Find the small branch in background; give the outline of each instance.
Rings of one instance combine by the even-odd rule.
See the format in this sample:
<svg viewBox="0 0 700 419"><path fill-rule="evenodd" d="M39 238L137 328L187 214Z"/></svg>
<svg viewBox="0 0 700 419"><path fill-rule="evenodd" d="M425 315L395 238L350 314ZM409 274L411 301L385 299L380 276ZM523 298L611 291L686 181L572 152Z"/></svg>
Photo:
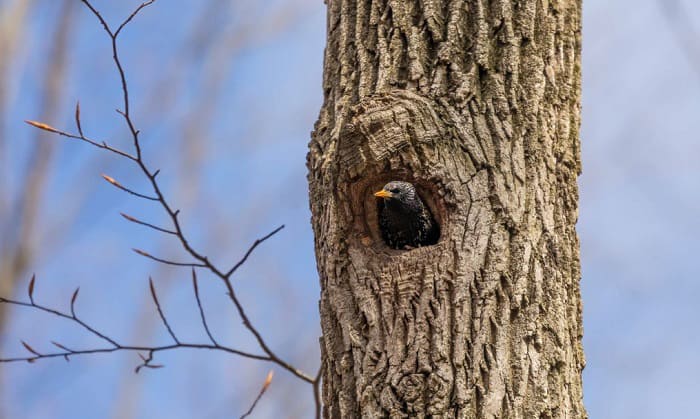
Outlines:
<svg viewBox="0 0 700 419"><path fill-rule="evenodd" d="M129 16L126 20L121 23L116 32L115 32L113 37L116 38L124 27L144 8L155 2L155 0L148 0L137 7ZM95 10L91 8L98 16L99 18L99 14L97 14Z"/></svg>
<svg viewBox="0 0 700 419"><path fill-rule="evenodd" d="M176 232L162 228L135 218L129 215L124 213L120 213L121 216L127 220L134 223L146 226L158 231L169 234L176 235Z"/></svg>
<svg viewBox="0 0 700 419"><path fill-rule="evenodd" d="M153 352L152 350L148 352L148 356L144 357L142 354L138 353L139 357L142 359L143 363L139 365L135 368L135 373L139 374L139 372L142 368L146 368L155 369L164 367L164 365L160 364L152 364L151 361L153 360L154 350Z"/></svg>
<svg viewBox="0 0 700 419"><path fill-rule="evenodd" d="M37 356L35 357L40 357L43 355L36 351L29 345L25 342L21 340L20 341L25 348L26 349L31 353L35 355Z"/></svg>
<svg viewBox="0 0 700 419"><path fill-rule="evenodd" d="M155 353L165 351L184 348L217 350L252 359L274 362L269 356L250 353L219 344L211 337L212 343L186 343L179 339L174 332L158 301L152 281L150 283L152 296L160 317L174 341L174 344L157 346L139 345L128 345L122 344L90 326L75 313L75 306L79 288L74 292L71 298L71 314L36 303L33 297L35 280L33 279L28 290L31 297L29 302L0 298L0 304L5 304L30 308L48 313L61 318L67 319L78 325L86 331L110 344L108 348L95 348L79 350L71 349L54 341L50 342L62 351L41 353L25 342L21 341L25 349L30 352L31 356L7 358L0 358L0 363L25 362L32 363L39 360L60 357L68 360L72 356L100 353L108 353L120 351L133 351L138 352L144 362L137 368L137 372L142 368L159 368L163 366L151 364ZM150 354L146 357L141 356L141 351Z"/></svg>
<svg viewBox="0 0 700 419"><path fill-rule="evenodd" d="M28 295L31 303L33 304L34 302L33 296L35 283L35 278L36 280L35 274L33 274L28 286Z"/></svg>
<svg viewBox="0 0 700 419"><path fill-rule="evenodd" d="M80 133L80 135L76 135L63 131L57 129L46 124L40 122L29 120L25 120L26 123L39 129L57 134L68 138L80 140L88 143L98 148L106 150L126 158L133 161L136 161L136 157L113 147L104 142L100 143L89 138Z"/></svg>
<svg viewBox="0 0 700 419"><path fill-rule="evenodd" d="M181 348L190 348L218 350L249 358L275 363L300 379L311 384L313 388L317 418L320 413L320 400L318 393L320 374L312 378L281 358L272 350L248 316L233 287L231 277L248 259L257 247L283 229L283 225L255 241L240 260L226 272L210 262L209 258L192 246L182 227L178 216L180 211L175 209L165 196L157 179L159 171L150 169L143 157L139 136L140 132L135 126L130 110L130 97L124 68L119 55L117 39L122 30L146 7L156 0L149 0L139 6L113 31L102 16L88 0L81 0L99 21L111 40L113 62L119 75L123 97L123 110L117 110L127 124L133 143L135 155L115 148L102 141L96 141L84 135L80 118L80 105L76 104L75 121L78 134L68 133L42 122L29 120L25 122L39 129L72 139L77 139L122 157L136 164L151 187L153 195L142 194L125 187L110 176L102 175L104 179L114 186L138 198L158 202L170 219L173 229L159 227L122 214L125 219L177 237L183 248L196 262L176 262L156 257L140 249L132 249L138 254L164 264L169 265L189 267L193 269L193 285L203 327L211 343L184 343L177 338L160 305L152 280L149 280L151 294L159 315L175 344L160 346L134 346L121 344L89 326L74 313L78 290L71 297L71 315L35 303L33 296L35 280L30 283L30 303L0 298L0 303L27 307L49 313L73 321L94 335L109 343L112 347L81 350L72 350L60 344L54 344L61 352L39 353L23 341L24 346L33 356L0 359L0 363L22 361L33 362L43 358L63 357L68 360L70 356L121 351L137 351L143 362L136 368L136 372L143 368L159 368L163 366L152 362L157 352ZM264 355L248 353L218 344L208 327L198 288L195 267L206 269L221 280L245 327L255 338ZM243 417L251 412L268 387L272 378L271 372L250 409Z"/></svg>
<svg viewBox="0 0 700 419"><path fill-rule="evenodd" d="M77 317L75 311L75 303L79 294L80 288L81 287L77 287L72 296L70 305L71 313L72 317L75 318Z"/></svg>
<svg viewBox="0 0 700 419"><path fill-rule="evenodd" d="M84 136L82 129L80 118L80 106L79 102L80 101L76 102L75 119L76 126L77 128L81 138L85 137Z"/></svg>
<svg viewBox="0 0 700 419"><path fill-rule="evenodd" d="M273 371L270 371L267 375L266 379L259 393L247 412L242 415L239 419L243 419L247 417L252 413L258 402L262 397L271 383L273 376Z"/></svg>
<svg viewBox="0 0 700 419"><path fill-rule="evenodd" d="M156 257L140 249L134 248L132 250L136 253L140 255L158 262L168 265L174 266L193 267L202 267L206 268L208 266L204 264L184 262L177 262L164 259Z"/></svg>
<svg viewBox="0 0 700 419"><path fill-rule="evenodd" d="M129 159L137 164L151 185L155 196L149 196L137 193L124 187L115 180L107 176L102 176L110 183L134 195L145 199L158 201L170 218L173 225L173 231L183 247L199 263L175 262L159 258L139 249L132 249L137 253L143 256L167 265L206 268L223 281L227 289L230 298L242 319L245 327L256 339L260 347L273 361L299 378L309 383L313 383L313 379L282 359L272 351L258 330L252 323L236 295L230 280L231 275L245 262L257 246L281 230L285 226L281 226L254 242L241 260L225 273L210 262L208 258L192 247L185 235L178 218L179 210L174 210L162 191L159 183L156 178L158 171L151 171L142 156L139 135L139 131L135 128L130 113L130 98L124 70L118 54L117 41L118 32L113 32L99 12L92 6L88 0L81 0L93 13L97 17L112 41L113 60L119 73L122 86L124 111L120 113L124 118L130 130L136 152L135 157L125 153ZM27 121L32 125L38 128L71 138L80 139L107 150L115 152L113 148L104 144L100 147L99 142L88 139L82 135L76 135L67 133L42 122ZM129 21L144 7L153 1L142 4L125 22Z"/></svg>
<svg viewBox="0 0 700 419"><path fill-rule="evenodd" d="M193 287L196 300L199 310L202 323L207 335L211 341L214 345L218 345L217 341L214 338L209 328L201 301L199 293L198 282L195 269L192 267L192 275Z"/></svg>
<svg viewBox="0 0 700 419"><path fill-rule="evenodd" d="M152 278L149 277L149 285L152 298L157 309L159 315L162 321L170 335L176 344L179 344L180 342L176 336L167 320L167 319L163 312L159 302L157 296L153 282Z"/></svg>
<svg viewBox="0 0 700 419"><path fill-rule="evenodd" d="M102 178L117 188L137 197L153 201L158 201L158 198L149 196L142 194L136 192L122 185L113 178L105 174L101 174Z"/></svg>
<svg viewBox="0 0 700 419"><path fill-rule="evenodd" d="M235 264L224 276L227 278L231 276L239 267L245 263L250 255L255 249L259 245L283 229L286 226L282 225L265 236L256 240L255 241L248 250L240 261Z"/></svg>

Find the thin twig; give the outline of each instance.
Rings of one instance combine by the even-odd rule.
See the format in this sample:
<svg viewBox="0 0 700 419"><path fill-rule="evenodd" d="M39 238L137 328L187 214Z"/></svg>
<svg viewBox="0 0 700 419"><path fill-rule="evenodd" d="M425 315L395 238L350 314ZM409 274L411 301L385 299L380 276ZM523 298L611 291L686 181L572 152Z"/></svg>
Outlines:
<svg viewBox="0 0 700 419"><path fill-rule="evenodd" d="M267 356L249 353L242 351L219 345L205 344L181 343L161 346L137 346L121 345L117 347L87 349L81 350L68 350L60 352L42 353L36 356L26 357L0 358L0 363L29 362L34 362L41 359L47 359L59 357L73 356L103 353L111 353L119 351L132 352L160 352L178 349L202 349L215 350L229 353L247 358L269 362L271 361Z"/></svg>
<svg viewBox="0 0 700 419"><path fill-rule="evenodd" d="M156 261L165 264L173 266L196 267L208 267L204 264L195 263L183 262L177 262L159 258L148 253L140 249L135 248L131 249L136 253L140 255Z"/></svg>
<svg viewBox="0 0 700 419"><path fill-rule="evenodd" d="M192 279L194 292L199 310L202 323L207 335L213 344L218 345L217 341L214 338L209 328L200 298L198 286L198 282L195 269L192 267Z"/></svg>
<svg viewBox="0 0 700 419"><path fill-rule="evenodd" d="M125 21L123 21L117 30L114 34L115 39L116 38L124 27L144 8L151 4L155 2L155 0L150 0L143 3L137 7Z"/></svg>
<svg viewBox="0 0 700 419"><path fill-rule="evenodd" d="M33 293L34 293L35 281L36 277L35 274L33 274L28 286L28 296L30 300L31 303L34 304Z"/></svg>
<svg viewBox="0 0 700 419"><path fill-rule="evenodd" d="M122 185L113 178L107 175L101 174L102 178L111 184L119 189L124 191L137 197L153 201L158 201L157 198L138 193Z"/></svg>
<svg viewBox="0 0 700 419"><path fill-rule="evenodd" d="M70 306L72 318L76 318L75 305L78 295L79 295L80 287L77 287L72 296Z"/></svg>
<svg viewBox="0 0 700 419"><path fill-rule="evenodd" d="M35 350L27 343L21 340L21 344L31 353L40 358L42 355L42 354Z"/></svg>
<svg viewBox="0 0 700 419"><path fill-rule="evenodd" d="M159 315L167 330L172 338L176 344L180 343L167 320L167 319L163 312L156 294L155 287L152 278L149 277L149 285L151 294Z"/></svg>
<svg viewBox="0 0 700 419"><path fill-rule="evenodd" d="M77 135L62 131L45 124L35 121L29 120L25 120L26 123L40 129L54 133L68 138L80 140L88 143L98 148L106 150L126 158L132 161L136 161L136 157L130 154L109 145L105 142L98 142L83 135Z"/></svg>
<svg viewBox="0 0 700 419"><path fill-rule="evenodd" d="M230 277L242 264L246 262L251 253L255 250L256 247L280 231L286 226L282 225L265 236L256 240L250 247L245 254L242 259L237 262L225 275L226 278Z"/></svg>
<svg viewBox="0 0 700 419"><path fill-rule="evenodd" d="M77 317L74 312L70 315L67 314L54 309L49 308L42 305L31 302L30 303L19 301L2 298L0 298L0 303L4 303L18 306L29 307L55 315L75 322L88 331L98 337L116 347L120 346L117 342L105 335L99 332Z"/></svg>
<svg viewBox="0 0 700 419"><path fill-rule="evenodd" d="M98 353L106 353L120 351L138 351L143 352L147 351L152 353L181 348L204 349L217 350L252 359L274 362L269 356L250 353L218 344L190 343L184 343L176 337L169 327L169 331L175 340L175 344L158 346L144 346L124 345L93 328L75 314L70 315L34 302L26 302L8 299L0 298L0 303L23 307L27 307L49 313L56 316L67 319L79 325L93 335L109 343L112 347L106 348L76 350L70 349L62 345L52 342L56 346L63 350L62 352L40 353L32 349L33 356L9 358L0 358L0 363L18 362L22 361L33 362L39 359ZM73 305L77 291L72 300ZM25 348L29 345L24 343Z"/></svg>
<svg viewBox="0 0 700 419"><path fill-rule="evenodd" d="M154 225L140 220L133 217L129 215L124 213L120 213L121 216L127 220L134 223L149 227L155 230L165 233L174 235L178 234L176 232L163 228Z"/></svg>
<svg viewBox="0 0 700 419"><path fill-rule="evenodd" d="M248 411L243 414L239 419L243 419L247 417L252 413L258 402L262 397L271 383L273 376L273 371L270 371L267 375L266 379L262 387L254 401L248 410Z"/></svg>
<svg viewBox="0 0 700 419"><path fill-rule="evenodd" d="M114 36L108 25L104 19L98 11L91 5L89 1L85 0L81 0L92 12L98 19L102 25L104 29L109 35L112 39Z"/></svg>
<svg viewBox="0 0 700 419"><path fill-rule="evenodd" d="M164 367L164 365L160 364L152 364L151 362L153 361L154 357L154 350L153 352L152 350L148 352L148 356L145 357L139 353L138 352L138 356L142 359L143 363L139 365L135 368L134 372L138 374L142 368L144 368L155 369Z"/></svg>
<svg viewBox="0 0 700 419"><path fill-rule="evenodd" d="M277 356L269 347L257 329L251 323L242 305L236 295L231 284L230 279L226 278L225 281L228 291L228 295L236 307L240 317L243 321L245 327L253 334L262 350L276 363L307 383L313 383L313 379Z"/></svg>
<svg viewBox="0 0 700 419"><path fill-rule="evenodd" d="M76 128L77 128L81 138L84 138L84 135L82 129L80 118L80 107L79 100L76 104L75 116Z"/></svg>
<svg viewBox="0 0 700 419"><path fill-rule="evenodd" d="M145 168L141 161L141 148L138 139L138 131L135 127L130 116L130 105L128 89L128 85L126 79L125 72L119 57L117 45L117 38L122 29L144 8L156 0L150 0L143 3L135 9L130 16L126 18L114 33L99 12L92 6L88 0L81 0L92 12L102 24L105 30L111 39L113 58L114 62L119 74L123 95L124 108L123 115L126 121L132 135L137 158L141 167Z"/></svg>

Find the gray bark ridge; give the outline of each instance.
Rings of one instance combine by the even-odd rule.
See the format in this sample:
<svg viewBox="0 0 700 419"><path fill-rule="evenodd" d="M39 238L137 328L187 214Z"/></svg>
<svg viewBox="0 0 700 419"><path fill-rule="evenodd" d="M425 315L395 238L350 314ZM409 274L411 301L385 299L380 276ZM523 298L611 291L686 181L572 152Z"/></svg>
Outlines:
<svg viewBox="0 0 700 419"><path fill-rule="evenodd" d="M578 195L576 178L580 170L578 129L580 117L580 1L355 1L331 1L324 77L325 101L311 141L308 159L311 209L321 290L324 416L328 418L432 417L441 418L586 418L582 402L581 374L583 367L579 248L575 227ZM438 244L411 250L392 250L382 241L377 226L377 201L371 194L390 180L412 181L440 224L441 236Z"/></svg>

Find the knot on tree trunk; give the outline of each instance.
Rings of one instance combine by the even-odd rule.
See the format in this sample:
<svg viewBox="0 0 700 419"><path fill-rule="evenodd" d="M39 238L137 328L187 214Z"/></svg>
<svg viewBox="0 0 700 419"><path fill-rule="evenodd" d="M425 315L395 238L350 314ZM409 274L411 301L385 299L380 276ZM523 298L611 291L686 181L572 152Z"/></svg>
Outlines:
<svg viewBox="0 0 700 419"><path fill-rule="evenodd" d="M438 224L442 234L448 231L452 212L455 208L468 206L468 196L464 192L464 186L487 162L474 133L464 128L470 126L455 109L444 102L409 91L401 90L366 98L354 106L336 131L338 146L322 157L309 159L318 162L334 162L330 167L339 168L327 194L341 195L348 206L339 208L353 229L345 236L350 246L360 245L373 251L394 254L381 240L378 225L377 199L371 194L389 181L398 180L412 183Z"/></svg>

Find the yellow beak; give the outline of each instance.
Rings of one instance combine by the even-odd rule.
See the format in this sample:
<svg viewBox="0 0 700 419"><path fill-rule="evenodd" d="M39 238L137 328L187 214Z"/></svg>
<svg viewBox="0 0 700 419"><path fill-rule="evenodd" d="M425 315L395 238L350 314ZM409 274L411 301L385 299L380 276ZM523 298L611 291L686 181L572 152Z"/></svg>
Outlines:
<svg viewBox="0 0 700 419"><path fill-rule="evenodd" d="M383 189L375 193L374 194L375 197L384 198L390 198L393 196L392 193Z"/></svg>

